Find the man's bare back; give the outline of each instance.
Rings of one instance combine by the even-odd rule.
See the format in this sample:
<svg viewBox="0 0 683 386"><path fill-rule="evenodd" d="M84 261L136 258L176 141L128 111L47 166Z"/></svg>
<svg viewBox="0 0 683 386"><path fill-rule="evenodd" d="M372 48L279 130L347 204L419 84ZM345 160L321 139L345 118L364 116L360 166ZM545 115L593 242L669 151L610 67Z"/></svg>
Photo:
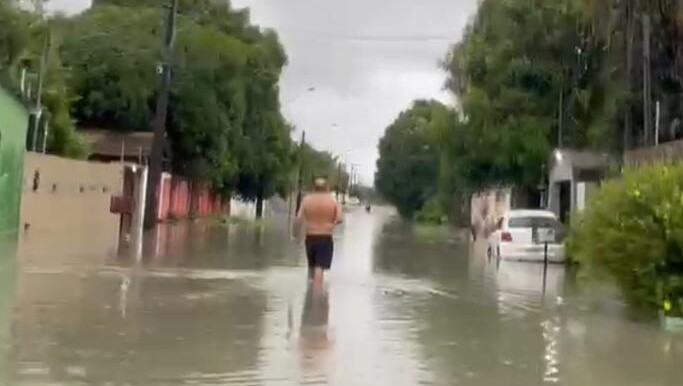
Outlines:
<svg viewBox="0 0 683 386"><path fill-rule="evenodd" d="M342 222L342 211L337 202L329 192L314 192L307 195L302 202L299 214L299 218L303 220L306 231L306 235L331 235L336 225Z"/></svg>
<svg viewBox="0 0 683 386"><path fill-rule="evenodd" d="M297 222L304 226L306 235L305 244L309 271L309 275L313 276L316 286L322 286L324 271L330 269L332 261L334 246L332 235L335 227L343 221L342 209L328 190L325 179L316 179L315 186L315 191L307 195L303 200L297 216Z"/></svg>

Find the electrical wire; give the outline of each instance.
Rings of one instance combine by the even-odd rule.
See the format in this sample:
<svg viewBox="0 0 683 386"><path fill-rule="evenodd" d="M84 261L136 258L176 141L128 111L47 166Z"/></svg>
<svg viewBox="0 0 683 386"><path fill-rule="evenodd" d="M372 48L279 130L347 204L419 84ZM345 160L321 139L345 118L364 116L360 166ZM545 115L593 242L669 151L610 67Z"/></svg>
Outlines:
<svg viewBox="0 0 683 386"><path fill-rule="evenodd" d="M279 28L275 30L281 35L289 37L299 37L303 36L307 38L322 40L349 42L390 43L419 42L429 42L431 41L440 42L444 41L449 42L454 42L458 40L458 35L394 35L339 35L315 31L292 30Z"/></svg>

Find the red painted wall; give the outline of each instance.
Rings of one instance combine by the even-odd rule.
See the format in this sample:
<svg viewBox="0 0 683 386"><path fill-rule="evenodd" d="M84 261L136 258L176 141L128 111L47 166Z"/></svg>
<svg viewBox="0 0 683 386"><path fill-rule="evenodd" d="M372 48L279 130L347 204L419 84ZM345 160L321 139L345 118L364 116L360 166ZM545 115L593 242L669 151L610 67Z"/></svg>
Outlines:
<svg viewBox="0 0 683 386"><path fill-rule="evenodd" d="M158 202L160 203L158 214L158 220L162 222L172 219L185 219L189 217L191 211L193 197L196 201L197 217L206 217L214 215L229 214L229 205L223 204L222 196L211 193L207 188L194 189L193 193L188 181L180 177L173 176L165 173L162 177L159 192Z"/></svg>

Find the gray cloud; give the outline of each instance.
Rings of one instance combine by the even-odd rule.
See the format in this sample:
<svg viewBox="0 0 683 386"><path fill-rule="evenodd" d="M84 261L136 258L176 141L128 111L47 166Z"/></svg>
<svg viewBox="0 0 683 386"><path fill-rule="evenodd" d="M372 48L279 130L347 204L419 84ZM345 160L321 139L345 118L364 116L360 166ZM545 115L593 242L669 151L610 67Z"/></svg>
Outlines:
<svg viewBox="0 0 683 386"><path fill-rule="evenodd" d="M433 98L450 102L450 97L443 89L445 74L439 67L439 62L445 55L450 45L460 39L462 31L476 8L477 0L232 0L236 7L250 7L253 22L277 30L289 55L290 63L283 76L281 97L287 117L299 128L307 131L307 136L316 147L331 151L360 165L363 181L371 184L377 155L376 146L387 125L416 98ZM316 86L316 92L306 93L306 88Z"/></svg>
<svg viewBox="0 0 683 386"><path fill-rule="evenodd" d="M46 5L47 9L51 11L58 11L63 12L67 14L72 14L80 12L88 8L91 4L91 0L47 0Z"/></svg>

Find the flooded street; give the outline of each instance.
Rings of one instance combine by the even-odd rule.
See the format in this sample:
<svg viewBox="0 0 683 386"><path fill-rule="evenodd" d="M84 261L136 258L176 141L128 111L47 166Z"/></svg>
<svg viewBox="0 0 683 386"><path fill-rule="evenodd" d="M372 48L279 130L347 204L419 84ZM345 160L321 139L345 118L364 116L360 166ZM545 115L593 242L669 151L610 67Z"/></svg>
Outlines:
<svg viewBox="0 0 683 386"><path fill-rule="evenodd" d="M683 338L662 332L656 323L633 320L619 298L610 290L588 290L561 266L550 267L544 284L542 265L488 261L459 236L445 231L407 227L382 210L370 215L354 209L336 236L336 255L325 294L308 292L303 251L291 239L284 224L180 224L161 227L147 238L139 260L133 250L119 255L105 238L92 237L98 244L78 248L75 241L89 238L69 236L72 242L47 243L48 236L28 233L18 252L19 258L1 267L0 322L0 385L518 385L523 386L549 384L593 386L680 385L683 378Z"/></svg>

